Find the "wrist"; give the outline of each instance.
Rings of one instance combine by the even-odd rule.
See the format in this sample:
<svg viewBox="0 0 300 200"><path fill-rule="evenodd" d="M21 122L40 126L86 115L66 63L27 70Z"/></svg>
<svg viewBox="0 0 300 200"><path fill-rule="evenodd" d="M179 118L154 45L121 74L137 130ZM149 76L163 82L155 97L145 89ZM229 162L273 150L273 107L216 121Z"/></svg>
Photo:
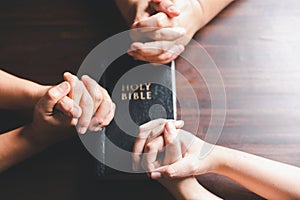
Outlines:
<svg viewBox="0 0 300 200"><path fill-rule="evenodd" d="M209 171L211 173L222 174L222 173L226 167L226 158L231 155L228 154L228 149L225 147L220 146L216 145L213 150L212 153L212 163L211 167Z"/></svg>
<svg viewBox="0 0 300 200"><path fill-rule="evenodd" d="M47 143L43 142L42 138L39 137L39 132L38 134L36 127L32 124L30 124L24 127L23 128L22 134L20 136L27 141L34 150L35 151L37 152L42 150L46 148L48 145Z"/></svg>
<svg viewBox="0 0 300 200"><path fill-rule="evenodd" d="M33 109L37 103L46 93L50 88L52 86L48 86L37 84L35 84L35 86L30 88L28 92L32 107Z"/></svg>

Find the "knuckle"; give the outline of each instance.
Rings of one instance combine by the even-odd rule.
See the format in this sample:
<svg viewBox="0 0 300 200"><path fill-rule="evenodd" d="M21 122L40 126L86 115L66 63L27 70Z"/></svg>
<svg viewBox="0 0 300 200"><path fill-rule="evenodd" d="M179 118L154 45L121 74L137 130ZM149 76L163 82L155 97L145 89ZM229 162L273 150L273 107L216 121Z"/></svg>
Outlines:
<svg viewBox="0 0 300 200"><path fill-rule="evenodd" d="M48 99L53 100L57 98L57 95L55 91L54 92L55 88L52 88L50 89L46 92L46 95L45 95Z"/></svg>
<svg viewBox="0 0 300 200"><path fill-rule="evenodd" d="M93 98L95 102L101 102L103 98L102 94L99 92L95 92L97 93L93 94Z"/></svg>
<svg viewBox="0 0 300 200"><path fill-rule="evenodd" d="M103 125L104 121L105 120L101 117L96 117L96 122L99 124Z"/></svg>

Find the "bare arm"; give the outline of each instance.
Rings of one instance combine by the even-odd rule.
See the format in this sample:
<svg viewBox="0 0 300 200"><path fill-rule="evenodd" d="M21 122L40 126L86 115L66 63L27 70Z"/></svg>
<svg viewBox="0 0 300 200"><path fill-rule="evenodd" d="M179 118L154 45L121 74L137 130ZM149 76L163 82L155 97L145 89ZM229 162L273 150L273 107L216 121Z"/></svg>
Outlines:
<svg viewBox="0 0 300 200"><path fill-rule="evenodd" d="M179 160L172 164L153 170L151 177L156 179L165 176L173 178L179 178L208 173L215 173L226 176L231 179L239 183L250 190L267 199L300 199L299 181L300 179L300 168L261 157L243 152L216 145L217 146L210 145L194 135L181 129L179 135L182 146L186 146L186 152L181 160ZM212 151L204 157L200 155L202 149L207 147L211 147Z"/></svg>
<svg viewBox="0 0 300 200"><path fill-rule="evenodd" d="M9 74L1 70L0 71L0 96L1 94L0 103L0 108L13 109L33 109L38 100L43 96L49 87L47 86L43 86L33 82L23 79L17 77Z"/></svg>
<svg viewBox="0 0 300 200"><path fill-rule="evenodd" d="M247 188L252 191L268 199L299 199L300 197L299 183L300 177L300 169L294 166L289 165L264 158L250 154L235 150L222 147L216 147L218 154L219 165L214 172L228 177L234 180Z"/></svg>
<svg viewBox="0 0 300 200"><path fill-rule="evenodd" d="M45 96L40 99L35 107L33 122L30 125L22 127L0 135L0 172L38 152L47 147L47 146L65 138L71 134L61 134L59 130L68 126L70 127L72 117L79 117L79 113L69 111L73 104L72 100L67 97L66 96L70 90L70 85L65 82L48 90ZM54 112L54 107L59 101L61 105L61 110L63 110L65 114L58 112Z"/></svg>

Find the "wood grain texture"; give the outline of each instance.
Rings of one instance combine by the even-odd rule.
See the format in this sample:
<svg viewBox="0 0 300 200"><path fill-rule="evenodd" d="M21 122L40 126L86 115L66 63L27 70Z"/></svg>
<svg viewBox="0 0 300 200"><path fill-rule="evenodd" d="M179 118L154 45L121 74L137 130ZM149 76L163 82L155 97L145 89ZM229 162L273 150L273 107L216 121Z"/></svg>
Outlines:
<svg viewBox="0 0 300 200"><path fill-rule="evenodd" d="M227 100L227 117L218 144L248 152L300 167L300 70L299 66L300 40L299 34L300 20L300 2L296 0L278 1L241 0L235 2L227 8L195 36L195 40L203 45L216 64L223 79ZM1 69L22 77L46 84L54 84L62 80L62 73L67 70L76 73L82 61L91 49L109 36L127 28L112 1L53 0L55 1L35 0L19 1L1 1L0 12L0 63ZM0 199L122 199L161 199L173 199L166 190L153 181L100 181L95 178L95 163L76 136L72 139L58 144L14 167L0 175ZM223 85L208 86L201 75L188 63L180 57L177 61L177 71L185 77L195 92L201 113L198 132L198 137L204 137L211 120L211 101L208 87L218 88ZM262 199L232 181L220 176L210 174L199 177L199 181L206 187L225 199ZM185 91L187 86L178 82L177 88L178 94L187 102L181 105L182 118L186 120L186 129L190 130L194 126L197 112L193 108L189 108L188 103L193 97ZM1 132L30 121L30 115L23 112L1 110ZM195 46L190 45L185 53L199 62L204 62L195 50ZM219 127L223 124L212 124Z"/></svg>

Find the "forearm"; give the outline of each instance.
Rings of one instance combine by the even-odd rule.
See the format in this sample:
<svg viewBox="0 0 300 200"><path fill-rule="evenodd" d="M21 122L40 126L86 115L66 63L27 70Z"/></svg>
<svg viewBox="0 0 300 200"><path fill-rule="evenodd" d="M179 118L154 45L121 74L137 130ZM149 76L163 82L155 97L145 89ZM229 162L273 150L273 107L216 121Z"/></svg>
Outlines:
<svg viewBox="0 0 300 200"><path fill-rule="evenodd" d="M41 151L42 150L47 146L45 145L41 145L35 142L32 135L33 135L32 131L31 131L30 127L26 126L27 127L22 127L11 131L4 134L0 135L0 172L2 172L8 168L24 160L34 154Z"/></svg>
<svg viewBox="0 0 300 200"><path fill-rule="evenodd" d="M1 70L0 71L0 108L11 109L32 109L37 102L40 97L43 96L49 87L40 85L31 81L25 80L9 74Z"/></svg>
<svg viewBox="0 0 300 200"><path fill-rule="evenodd" d="M296 167L274 161L260 157L235 150L230 149L222 147L216 147L216 151L218 151L218 154L220 163L219 167L214 171L217 173L226 176L234 180L247 188L252 191L268 199L300 199L300 192L298 184L300 179L300 169Z"/></svg>
<svg viewBox="0 0 300 200"><path fill-rule="evenodd" d="M189 199L198 200L220 200L220 198L216 196L207 190L199 184L195 177L189 177L187 178L168 180L161 179L160 181L177 200Z"/></svg>

